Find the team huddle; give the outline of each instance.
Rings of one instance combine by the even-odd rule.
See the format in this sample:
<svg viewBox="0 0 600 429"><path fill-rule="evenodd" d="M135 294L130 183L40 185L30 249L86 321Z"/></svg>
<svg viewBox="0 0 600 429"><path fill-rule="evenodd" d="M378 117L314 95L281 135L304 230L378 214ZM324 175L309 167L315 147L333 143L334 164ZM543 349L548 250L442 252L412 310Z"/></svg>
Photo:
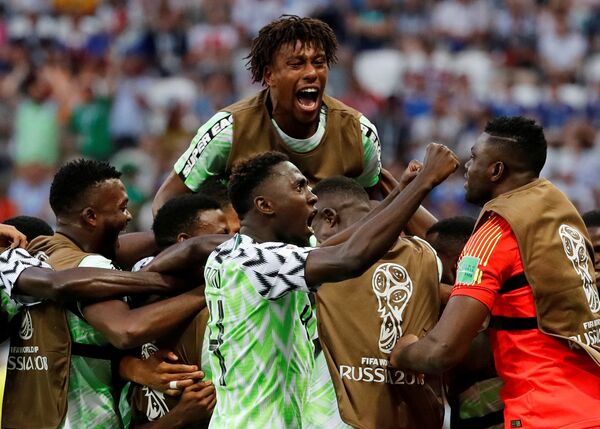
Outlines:
<svg viewBox="0 0 600 429"><path fill-rule="evenodd" d="M430 143L422 162L412 161L398 179L382 169L376 128L363 114L324 94L329 65L336 61L337 42L331 29L319 20L288 16L261 28L248 57L253 80L266 86L260 93L226 107L202 126L155 196L152 232L122 234L131 218L121 173L108 163L81 159L64 164L55 175L48 199L58 222L54 230L40 219L19 216L0 224L1 335L7 350L1 422L2 428L287 428L440 429L448 403L452 428L600 428L600 306L596 271L600 265L600 213L581 214L551 182L539 177L547 156L543 128L525 117L501 117L490 120L473 146L465 170L466 200L483 208L478 219L461 217L439 220L420 205L430 192L459 168L459 158L443 144Z"/></svg>

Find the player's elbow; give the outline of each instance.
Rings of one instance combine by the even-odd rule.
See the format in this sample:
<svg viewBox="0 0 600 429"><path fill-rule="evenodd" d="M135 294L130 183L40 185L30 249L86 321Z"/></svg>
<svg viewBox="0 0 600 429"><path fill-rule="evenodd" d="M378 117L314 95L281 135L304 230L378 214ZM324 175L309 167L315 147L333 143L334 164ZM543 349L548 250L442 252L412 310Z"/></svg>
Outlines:
<svg viewBox="0 0 600 429"><path fill-rule="evenodd" d="M125 325L107 334L107 338L112 345L117 348L123 350L131 349L140 346L146 342L147 342L141 329L135 324L125 324Z"/></svg>
<svg viewBox="0 0 600 429"><path fill-rule="evenodd" d="M436 342L433 347L431 347L429 355L424 359L427 363L427 373L434 374L441 374L456 366L460 361L461 357L456 348L447 342Z"/></svg>

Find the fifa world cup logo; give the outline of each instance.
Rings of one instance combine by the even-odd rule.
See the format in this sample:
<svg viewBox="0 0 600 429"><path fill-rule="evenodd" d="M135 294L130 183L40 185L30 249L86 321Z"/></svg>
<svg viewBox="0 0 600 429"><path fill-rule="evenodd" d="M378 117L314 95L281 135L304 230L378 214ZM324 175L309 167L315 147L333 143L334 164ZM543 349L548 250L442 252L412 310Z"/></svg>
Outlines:
<svg viewBox="0 0 600 429"><path fill-rule="evenodd" d="M164 394L149 387L143 385L142 391L147 399L146 416L149 421L155 421L166 415L170 411L165 401ZM141 354L143 359L148 359L158 351L158 348L152 343L147 343L142 346Z"/></svg>
<svg viewBox="0 0 600 429"><path fill-rule="evenodd" d="M373 275L372 280L372 288L378 300L378 312L382 320L380 330L379 347L382 352L386 353L390 353L398 339L402 336L402 327L403 315L407 305L412 295L413 286L410 278L405 268L400 265L392 263L386 263L378 266Z"/></svg>
<svg viewBox="0 0 600 429"><path fill-rule="evenodd" d="M33 334L33 325L31 316L29 311L26 309L24 309L21 325L19 330L19 334L20 338L24 340L28 340L32 338Z"/></svg>
<svg viewBox="0 0 600 429"><path fill-rule="evenodd" d="M597 313L600 309L600 300L593 276L593 271L590 257L587 250L584 238L578 230L570 226L564 224L559 227L559 233L566 255L571 262L574 269L581 278L583 287L587 301L592 312Z"/></svg>

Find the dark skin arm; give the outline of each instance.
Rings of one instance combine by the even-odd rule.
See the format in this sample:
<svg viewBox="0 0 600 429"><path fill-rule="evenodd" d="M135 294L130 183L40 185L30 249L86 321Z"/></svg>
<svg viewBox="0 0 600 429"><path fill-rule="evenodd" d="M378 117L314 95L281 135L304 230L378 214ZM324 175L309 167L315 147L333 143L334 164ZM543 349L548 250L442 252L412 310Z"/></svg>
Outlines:
<svg viewBox="0 0 600 429"><path fill-rule="evenodd" d="M344 242L361 226L368 223L392 202L396 197L418 174L422 168L422 164L416 160L411 162L398 182L387 170L382 169L382 177L385 177L386 186L394 185L381 203L376 203L373 209L363 218L349 227L320 244L321 247L325 247L340 244ZM414 234L420 237L422 232L423 236L426 232L437 220L434 216L420 205L407 224L405 229L418 232Z"/></svg>
<svg viewBox="0 0 600 429"><path fill-rule="evenodd" d="M394 347L391 355L390 362L393 367L402 368L429 374L440 374L459 364L466 355L472 342L490 313L487 307L476 299L466 296L453 296L449 301L438 323L427 335L419 340L415 335L408 335L401 338Z"/></svg>
<svg viewBox="0 0 600 429"><path fill-rule="evenodd" d="M31 267L24 270L18 279L15 286L17 293L60 302L71 302L79 299L92 301L109 299L126 295L155 293L160 294L170 294L183 290L186 285L183 281L156 273L134 273L98 268L76 268L59 271L40 267Z"/></svg>
<svg viewBox="0 0 600 429"><path fill-rule="evenodd" d="M179 403L165 416L155 421L139 425L131 425L132 429L181 429L210 418L216 402L216 394L215 389L211 382L199 382L186 388L183 392Z"/></svg>
<svg viewBox="0 0 600 429"><path fill-rule="evenodd" d="M120 349L126 349L133 348L166 335L184 321L192 317L206 306L203 288L196 288L183 294L135 309L130 309L126 303L120 300L111 300L88 305L83 310L83 314L88 323L103 334L111 344Z"/></svg>
<svg viewBox="0 0 600 429"><path fill-rule="evenodd" d="M429 212L425 207L420 206L407 223L404 232L410 235L415 235L425 240L425 237L430 228L438 221L436 217ZM399 184L401 190L405 188L410 184L419 173L423 167L423 164L413 159L408 165L402 174ZM395 181L394 176L389 179Z"/></svg>
<svg viewBox="0 0 600 429"><path fill-rule="evenodd" d="M163 183L157 192L152 205L152 214L155 216L159 209L168 201L174 197L192 192L183 182L179 176L172 170L167 179Z"/></svg>
<svg viewBox="0 0 600 429"><path fill-rule="evenodd" d="M457 169L459 163L457 157L445 146L431 143L427 148L427 153L423 169L412 182L404 189L383 209L368 222L362 224L344 243L333 246L317 248L309 253L305 269L305 277L308 285L314 287L326 282L337 282L360 275L381 257L394 243L409 220L432 188L446 178Z"/></svg>
<svg viewBox="0 0 600 429"><path fill-rule="evenodd" d="M442 306L445 306L450 298L451 293L453 288L453 286L448 284L442 283L441 282L439 286L440 296L440 301Z"/></svg>
<svg viewBox="0 0 600 429"><path fill-rule="evenodd" d="M118 241L119 245L117 249L115 261L121 269L128 270L138 261L143 258L158 253L159 249L155 241L154 234L151 232L138 232L119 235Z"/></svg>
<svg viewBox="0 0 600 429"><path fill-rule="evenodd" d="M143 268L143 271L158 272L165 274L179 275L191 281L203 282L204 276L203 272L205 263L211 252L219 245L231 238L231 236L223 234L216 234L212 235L204 235L190 238L182 242L169 247L154 258L150 264Z"/></svg>

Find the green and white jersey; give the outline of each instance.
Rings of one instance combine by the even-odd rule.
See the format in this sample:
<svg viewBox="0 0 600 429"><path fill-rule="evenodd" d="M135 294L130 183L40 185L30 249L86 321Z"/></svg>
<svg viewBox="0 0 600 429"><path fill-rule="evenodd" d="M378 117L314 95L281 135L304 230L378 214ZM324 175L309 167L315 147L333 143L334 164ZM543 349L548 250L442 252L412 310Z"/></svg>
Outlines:
<svg viewBox="0 0 600 429"><path fill-rule="evenodd" d="M352 429L352 427L344 423L340 415L335 389L331 377L323 352L319 352L315 358L315 366L312 372L310 382L307 399L302 416L302 429Z"/></svg>
<svg viewBox="0 0 600 429"><path fill-rule="evenodd" d="M199 128L189 147L175 163L174 169L187 187L194 192L198 191L205 180L212 176L225 173L227 164L233 141L233 115L228 112L218 112ZM355 179L359 184L366 188L373 186L378 182L381 169L381 155L380 144L376 128L367 118L361 115L359 120L362 133L362 139L364 162L364 169L361 175ZM313 136L306 139L296 139L289 136L282 131L273 120L274 126L285 145L292 151L300 153L306 153L316 148L319 144L324 133L327 119L327 108L324 104L321 110L318 130Z"/></svg>
<svg viewBox="0 0 600 429"><path fill-rule="evenodd" d="M313 315L304 274L307 255L313 248L304 248L276 242L258 243L244 234L238 234L221 245L210 255L205 267L206 295L210 316L208 324L209 338L209 360L218 399L209 428L282 429L302 428L302 411L305 404L310 376L314 365L314 348L308 328Z"/></svg>
<svg viewBox="0 0 600 429"><path fill-rule="evenodd" d="M31 267L38 267L51 268L49 265L32 256L25 250L25 249L19 248L14 249L8 249L0 254L0 310L7 315L7 320L10 321L21 309L23 305L32 305L41 301L32 297L20 296L13 296L13 289L16 282L19 277L24 270Z"/></svg>
<svg viewBox="0 0 600 429"><path fill-rule="evenodd" d="M110 362L105 360L86 358L79 356L72 356L69 380L68 401L67 415L60 427L66 429L92 429L121 428L122 424L116 411L116 405L112 395L112 383ZM0 257L0 278L2 282L2 292L9 295L23 269L33 266L52 267L31 256L23 249L15 249L3 253ZM66 311L68 327L73 341L84 344L103 345L109 344L101 334L80 318L70 311ZM90 255L82 260L80 267L114 268L111 261L99 255Z"/></svg>
<svg viewBox="0 0 600 429"><path fill-rule="evenodd" d="M88 429L123 428L117 409L118 405L113 396L111 364L109 360L96 359L80 356L72 355L69 382L67 415L60 428L67 429ZM72 312L66 311L68 326L73 342L102 346L108 344L106 338L85 321ZM110 260L99 255L90 255L82 260L78 267L93 267L115 269Z"/></svg>

